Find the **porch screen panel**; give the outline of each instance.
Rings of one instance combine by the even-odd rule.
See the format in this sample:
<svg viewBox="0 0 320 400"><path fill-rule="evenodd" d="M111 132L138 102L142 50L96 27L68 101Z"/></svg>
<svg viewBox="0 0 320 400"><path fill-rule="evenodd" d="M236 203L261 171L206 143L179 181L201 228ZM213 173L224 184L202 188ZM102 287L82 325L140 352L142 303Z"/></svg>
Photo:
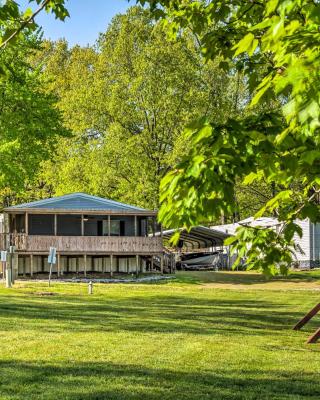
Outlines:
<svg viewBox="0 0 320 400"><path fill-rule="evenodd" d="M29 234L30 235L54 235L54 215L29 214L28 216Z"/></svg>
<svg viewBox="0 0 320 400"><path fill-rule="evenodd" d="M58 215L57 218L57 235L60 236L81 236L81 215Z"/></svg>

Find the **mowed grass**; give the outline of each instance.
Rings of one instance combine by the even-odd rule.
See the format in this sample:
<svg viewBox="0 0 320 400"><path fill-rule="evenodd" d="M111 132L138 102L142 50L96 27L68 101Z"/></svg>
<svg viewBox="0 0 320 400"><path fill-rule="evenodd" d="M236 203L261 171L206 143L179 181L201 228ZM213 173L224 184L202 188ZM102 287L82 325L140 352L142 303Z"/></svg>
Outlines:
<svg viewBox="0 0 320 400"><path fill-rule="evenodd" d="M300 317L320 300L319 272L295 274L286 279L266 280L261 275L244 273L189 272L179 274L175 282L154 284L95 284L93 296L87 295L87 285L55 283L49 290L46 283L18 282L13 289L0 288L0 399L91 399L162 399L320 399L320 344L305 345L306 338L320 325L320 316L315 318L302 332L293 331L292 327Z"/></svg>

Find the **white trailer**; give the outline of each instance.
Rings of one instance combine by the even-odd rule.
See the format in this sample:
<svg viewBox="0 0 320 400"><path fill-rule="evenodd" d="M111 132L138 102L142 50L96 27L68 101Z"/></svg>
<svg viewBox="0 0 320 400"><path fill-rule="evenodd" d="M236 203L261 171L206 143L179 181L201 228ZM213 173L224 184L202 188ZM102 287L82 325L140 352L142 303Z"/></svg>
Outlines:
<svg viewBox="0 0 320 400"><path fill-rule="evenodd" d="M311 268L320 267L320 223L314 224L308 219L303 220L297 220L294 222L302 228L303 235L301 239L297 234L294 238L299 250L295 251L294 252L295 263L301 268ZM276 218L264 217L256 219L251 217L236 223L213 226L211 228L231 235L235 234L236 230L240 225L259 226L277 230L281 228L281 223Z"/></svg>

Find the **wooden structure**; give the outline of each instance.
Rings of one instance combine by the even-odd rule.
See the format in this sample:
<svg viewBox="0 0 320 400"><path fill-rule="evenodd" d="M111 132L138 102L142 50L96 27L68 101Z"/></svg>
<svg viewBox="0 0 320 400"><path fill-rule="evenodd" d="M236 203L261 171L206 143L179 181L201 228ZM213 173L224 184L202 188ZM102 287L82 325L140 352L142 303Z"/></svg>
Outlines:
<svg viewBox="0 0 320 400"><path fill-rule="evenodd" d="M75 273L102 272L111 273L134 273L152 271L156 264L163 273L163 254L162 237L154 236L158 227L156 220L157 212L140 208L82 193L74 193L67 195L28 203L6 208L4 212L3 231L0 235L0 250L5 250L11 245L15 246L19 261L16 262L17 273L22 275L40 273L48 273L49 269L47 258L50 247L55 247L57 251L57 263L55 272L59 275L70 272Z"/></svg>
<svg viewBox="0 0 320 400"><path fill-rule="evenodd" d="M320 310L320 303L319 303L309 311L293 328L293 330L299 330L311 320ZM319 328L308 338L307 343L311 344L312 343L316 343L320 338L320 328Z"/></svg>

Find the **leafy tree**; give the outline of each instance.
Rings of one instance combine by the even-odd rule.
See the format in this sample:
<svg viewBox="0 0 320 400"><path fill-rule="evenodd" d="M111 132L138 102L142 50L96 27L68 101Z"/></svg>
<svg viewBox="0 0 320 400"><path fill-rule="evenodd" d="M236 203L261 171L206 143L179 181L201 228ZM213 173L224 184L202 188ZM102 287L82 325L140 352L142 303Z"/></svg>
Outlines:
<svg viewBox="0 0 320 400"><path fill-rule="evenodd" d="M320 19L320 5L318 1L306 0L269 0L264 2L231 0L223 1L204 1L150 0L139 3L149 3L157 17L164 18L167 31L172 35L179 34L186 29L191 29L197 35L204 56L209 60L223 58L220 67L228 71L239 69L247 78L250 95L246 113L240 118L232 118L221 124L213 120L203 119L192 125L186 132L186 138L192 145L188 156L162 180L162 186L160 220L167 226L190 226L206 220L212 220L222 214L231 215L237 208L234 193L235 184L240 180L244 186L262 182L277 189L271 199L265 201L256 216L274 213L284 224L280 232L250 232L249 228L241 228L235 240L237 249L248 256L248 265L269 272L290 264L290 248L294 233L302 234L294 220L309 217L313 222L320 221L319 196L320 190L319 171L320 81L319 77L320 57L319 49L320 39L319 25ZM266 105L271 99L281 105L271 110ZM276 241L278 246L269 246Z"/></svg>
<svg viewBox="0 0 320 400"><path fill-rule="evenodd" d="M30 54L39 44L38 39L31 36L22 40L13 47L8 47L4 52L0 53L0 62L6 74L6 79L0 80L0 153L1 157L0 170L0 192L5 206L14 194L16 196L24 190L25 184L33 179L42 160L49 156L56 142L58 136L67 134L66 130L62 125L59 111L55 107L56 98L52 95L43 92L41 82L41 69L39 65L32 66L28 61Z"/></svg>
<svg viewBox="0 0 320 400"><path fill-rule="evenodd" d="M32 34L39 28L33 19L43 10L53 13L57 18L64 20L68 13L64 5L64 0L30 0L30 4L35 3L37 8L33 11L29 8L22 12L17 1L9 0L1 1L0 8L0 124L1 129L0 138L0 153L1 157L0 170L0 195L3 205L7 205L20 195L28 181L32 180L42 159L48 156L55 142L57 135L65 133L65 129L61 125L58 112L54 107L54 99L52 95L45 94L42 90L40 79L41 72L38 65L32 66L29 62L32 51L39 46L39 40Z"/></svg>
<svg viewBox="0 0 320 400"><path fill-rule="evenodd" d="M51 50L45 50L46 74L54 76L53 86L48 88L60 97L59 107L63 114L67 125L74 133L74 140L62 144L53 163L44 167L43 178L58 194L75 190L83 190L143 206L154 208L158 206L159 181L187 151L190 144L181 137L184 125L204 114L222 123L233 112L234 104L233 94L234 78L219 70L215 62L206 63L200 53L194 36L189 34L182 35L174 41L169 41L161 26L155 22L150 13L138 7L133 7L124 15L115 16L106 33L100 36L96 49L76 47L68 51L66 43L51 44Z"/></svg>

